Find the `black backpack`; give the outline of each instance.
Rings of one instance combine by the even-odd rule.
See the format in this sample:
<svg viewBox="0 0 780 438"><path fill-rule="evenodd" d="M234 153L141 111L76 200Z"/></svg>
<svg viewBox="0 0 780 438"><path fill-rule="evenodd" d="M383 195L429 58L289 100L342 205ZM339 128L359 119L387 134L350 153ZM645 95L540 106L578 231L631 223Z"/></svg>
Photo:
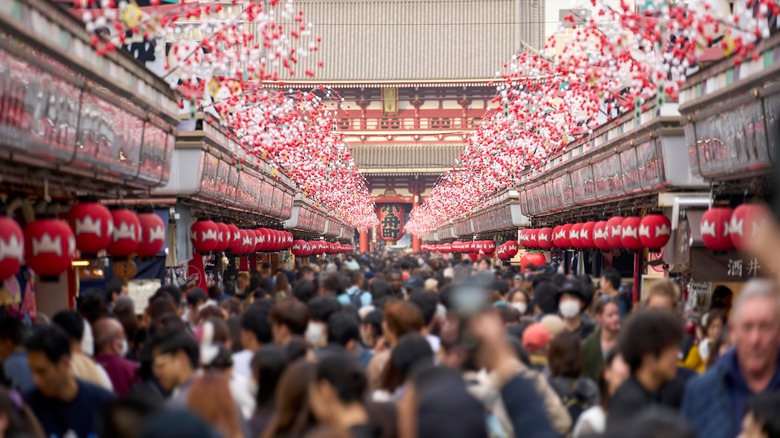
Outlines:
<svg viewBox="0 0 780 438"><path fill-rule="evenodd" d="M550 380L551 385L558 395L569 413L573 424L575 424L580 415L586 410L598 403L598 389L592 381L584 379L556 378Z"/></svg>

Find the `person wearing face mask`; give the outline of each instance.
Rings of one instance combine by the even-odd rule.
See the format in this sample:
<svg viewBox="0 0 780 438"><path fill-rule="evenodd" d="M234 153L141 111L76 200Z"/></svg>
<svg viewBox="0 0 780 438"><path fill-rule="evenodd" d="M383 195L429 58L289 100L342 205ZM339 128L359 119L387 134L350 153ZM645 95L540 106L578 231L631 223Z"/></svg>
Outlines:
<svg viewBox="0 0 780 438"><path fill-rule="evenodd" d="M582 285L579 280L568 280L563 283L557 296L559 312L564 321L565 328L569 331L574 332L582 339L586 338L594 331L596 327L590 320L582 318L581 314L585 301L585 297Z"/></svg>
<svg viewBox="0 0 780 438"><path fill-rule="evenodd" d="M514 310L520 317L527 315L529 309L530 299L528 293L521 289L516 289L511 292L509 296L508 301L510 308Z"/></svg>
<svg viewBox="0 0 780 438"><path fill-rule="evenodd" d="M95 323L96 345L96 352L95 361L105 369L111 381L117 396L121 398L127 393L134 383L138 382L138 363L123 358L127 353L128 345L123 327L119 321L113 318L101 318Z"/></svg>
<svg viewBox="0 0 780 438"><path fill-rule="evenodd" d="M322 296L312 299L309 303L309 321L304 336L308 344L315 350L322 348L327 344L328 335L327 330L327 322L331 315L340 310L342 306L336 298L331 296Z"/></svg>

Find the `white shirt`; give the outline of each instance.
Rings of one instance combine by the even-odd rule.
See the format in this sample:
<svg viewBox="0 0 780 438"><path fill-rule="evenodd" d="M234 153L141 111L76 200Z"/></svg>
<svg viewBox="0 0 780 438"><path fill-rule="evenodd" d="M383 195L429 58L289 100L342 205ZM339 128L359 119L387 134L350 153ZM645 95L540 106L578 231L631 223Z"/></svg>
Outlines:
<svg viewBox="0 0 780 438"><path fill-rule="evenodd" d="M246 349L232 355L233 363L233 374L237 376L243 377L248 379L252 377L251 363L254 353Z"/></svg>
<svg viewBox="0 0 780 438"><path fill-rule="evenodd" d="M593 406L582 413L578 419L573 430L573 438L578 438L584 436L590 436L594 434L600 434L604 433L606 425L606 414L601 406Z"/></svg>
<svg viewBox="0 0 780 438"><path fill-rule="evenodd" d="M435 357L437 355L440 349L441 343L441 342L439 337L434 335L427 335L426 339L430 345Z"/></svg>

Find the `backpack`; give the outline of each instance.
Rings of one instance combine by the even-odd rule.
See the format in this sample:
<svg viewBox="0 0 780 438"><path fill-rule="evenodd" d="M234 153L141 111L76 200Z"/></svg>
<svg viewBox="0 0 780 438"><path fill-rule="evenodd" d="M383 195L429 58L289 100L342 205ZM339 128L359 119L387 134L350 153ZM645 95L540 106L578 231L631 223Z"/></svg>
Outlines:
<svg viewBox="0 0 780 438"><path fill-rule="evenodd" d="M350 301L350 303L359 309L363 307L362 298L363 295L368 293L370 292L359 290L358 291L352 294L347 293L347 295Z"/></svg>
<svg viewBox="0 0 780 438"><path fill-rule="evenodd" d="M570 379L551 379L550 383L559 396L563 404L569 413L573 424L575 424L577 420L583 412L593 406L598 401L593 399L593 395L589 393L587 386L582 384L582 380L578 379L569 382Z"/></svg>

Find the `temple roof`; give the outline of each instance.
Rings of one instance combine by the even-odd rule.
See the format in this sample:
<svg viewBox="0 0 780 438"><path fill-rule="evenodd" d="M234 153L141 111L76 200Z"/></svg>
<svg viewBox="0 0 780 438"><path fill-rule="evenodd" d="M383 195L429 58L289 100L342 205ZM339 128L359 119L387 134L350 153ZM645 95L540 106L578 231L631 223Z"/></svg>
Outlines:
<svg viewBox="0 0 780 438"><path fill-rule="evenodd" d="M301 73L307 69L315 71L315 82L342 81L408 81L490 79L520 48L520 23L534 17L519 17L519 4L530 0L393 0L383 1L351 0L296 0L296 6L304 11L305 20L314 23L314 33L322 37L320 50L308 58L302 58L296 68L296 76L284 79L305 79ZM324 68L316 67L319 60L324 61Z"/></svg>
<svg viewBox="0 0 780 438"><path fill-rule="evenodd" d="M465 149L465 144L384 144L380 145L368 144L354 144L352 154L362 173L439 173L450 168Z"/></svg>

